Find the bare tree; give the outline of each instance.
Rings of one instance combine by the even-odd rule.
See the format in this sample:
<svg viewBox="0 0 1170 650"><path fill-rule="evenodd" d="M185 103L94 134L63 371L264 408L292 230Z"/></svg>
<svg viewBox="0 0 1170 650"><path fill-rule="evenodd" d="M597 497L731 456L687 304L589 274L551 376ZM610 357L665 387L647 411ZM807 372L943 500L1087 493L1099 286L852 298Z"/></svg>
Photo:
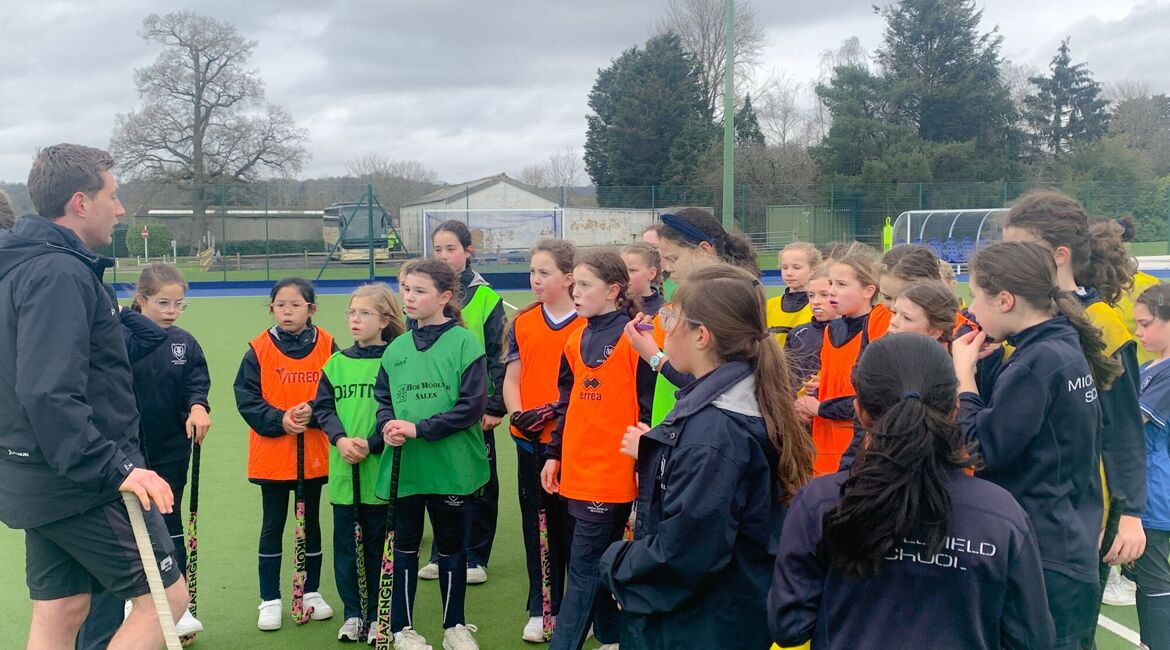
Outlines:
<svg viewBox="0 0 1170 650"><path fill-rule="evenodd" d="M699 70L703 95L709 115L714 116L720 115L725 77L725 0L669 0L665 18L658 25L658 32L673 32L679 36L684 48L694 57ZM754 9L749 3L742 1L736 5L733 51L738 84L746 82L758 65L767 41L763 28L759 26Z"/></svg>
<svg viewBox="0 0 1170 650"><path fill-rule="evenodd" d="M255 181L267 175L286 175L298 172L308 157L304 145L309 136L284 108L265 103L263 82L257 70L246 68L257 42L242 37L233 25L185 11L163 15L152 14L143 19L142 37L163 47L153 65L135 70L134 81L142 104L139 109L117 116L110 148L125 175L146 180L181 183L191 188L196 233L207 231L205 192L208 185Z"/></svg>
<svg viewBox="0 0 1170 650"><path fill-rule="evenodd" d="M546 163L539 163L525 166L517 176L517 180L525 184L538 189L545 189L553 187L553 183L550 181Z"/></svg>
<svg viewBox="0 0 1170 650"><path fill-rule="evenodd" d="M804 103L806 86L782 75L771 80L754 94L757 98L757 112L761 127L769 142L780 145L795 144L806 146L814 142L813 122L809 107Z"/></svg>
<svg viewBox="0 0 1170 650"><path fill-rule="evenodd" d="M582 158L579 151L571 147L567 147L552 154L544 162L526 166L519 172L518 179L524 183L540 189L563 187L575 187L579 182L582 169Z"/></svg>
<svg viewBox="0 0 1170 650"><path fill-rule="evenodd" d="M382 155L370 153L353 159L345 164L345 168L350 175L363 179L380 178L396 178L419 183L439 184L439 177L436 171L417 160L392 160Z"/></svg>
<svg viewBox="0 0 1170 650"><path fill-rule="evenodd" d="M1127 100L1132 100L1150 97L1155 94L1151 84L1144 80L1125 79L1112 83L1106 84L1105 89L1106 96L1114 102L1121 102Z"/></svg>
<svg viewBox="0 0 1170 650"><path fill-rule="evenodd" d="M824 49L820 55L818 76L813 85L813 100L808 119L809 142L819 142L827 135L831 126L831 115L824 103L816 96L815 89L817 85L829 86L833 78L836 67L849 66L870 69L869 56L857 36L850 36L844 40L837 49Z"/></svg>

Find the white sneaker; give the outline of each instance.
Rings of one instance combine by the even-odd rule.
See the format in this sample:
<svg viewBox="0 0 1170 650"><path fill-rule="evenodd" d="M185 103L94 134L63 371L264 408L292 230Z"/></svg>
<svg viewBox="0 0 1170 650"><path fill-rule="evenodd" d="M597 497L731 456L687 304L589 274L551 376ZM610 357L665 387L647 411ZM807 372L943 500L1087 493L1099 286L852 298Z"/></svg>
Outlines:
<svg viewBox="0 0 1170 650"><path fill-rule="evenodd" d="M356 642L361 640L361 633L362 619L359 617L352 617L345 620L338 632L337 640L344 641Z"/></svg>
<svg viewBox="0 0 1170 650"><path fill-rule="evenodd" d="M439 576L439 570L437 564L433 562L430 562L418 570L417 575L418 578L424 580L437 580Z"/></svg>
<svg viewBox="0 0 1170 650"><path fill-rule="evenodd" d="M394 634L393 644L396 650L432 650L432 646L428 645L423 637L409 626Z"/></svg>
<svg viewBox="0 0 1170 650"><path fill-rule="evenodd" d="M367 635L366 641L367 645L372 646L376 645L377 637L377 625L376 621L371 623ZM390 641L393 642L393 639Z"/></svg>
<svg viewBox="0 0 1170 650"><path fill-rule="evenodd" d="M522 636L522 640L535 643L540 643L545 641L543 629L543 617L530 617L523 630Z"/></svg>
<svg viewBox="0 0 1170 650"><path fill-rule="evenodd" d="M471 633L478 631L474 625L469 625L457 624L455 627L444 629L444 635L443 646L444 650L479 650L479 647Z"/></svg>
<svg viewBox="0 0 1170 650"><path fill-rule="evenodd" d="M184 612L181 618L176 624L176 628L177 632L180 637L191 636L203 631L204 627L201 622L192 615L189 610Z"/></svg>
<svg viewBox="0 0 1170 650"><path fill-rule="evenodd" d="M1102 602L1107 605L1114 606L1132 606L1136 604L1136 585L1131 581L1121 576L1117 569L1113 569L1110 573L1105 589L1103 593Z"/></svg>
<svg viewBox="0 0 1170 650"><path fill-rule="evenodd" d="M258 630L269 631L280 630L282 623L282 604L280 598L275 600L263 601L259 606Z"/></svg>
<svg viewBox="0 0 1170 650"><path fill-rule="evenodd" d="M474 565L476 566L468 566L466 573L466 583L469 585L476 585L485 583L488 578L485 566Z"/></svg>
<svg viewBox="0 0 1170 650"><path fill-rule="evenodd" d="M619 643L614 643L612 644L607 644L599 646L597 650L619 650Z"/></svg>
<svg viewBox="0 0 1170 650"><path fill-rule="evenodd" d="M311 619L317 621L330 619L333 615L333 610L329 604L325 601L319 592L306 592L303 598L303 604L306 609L312 608Z"/></svg>

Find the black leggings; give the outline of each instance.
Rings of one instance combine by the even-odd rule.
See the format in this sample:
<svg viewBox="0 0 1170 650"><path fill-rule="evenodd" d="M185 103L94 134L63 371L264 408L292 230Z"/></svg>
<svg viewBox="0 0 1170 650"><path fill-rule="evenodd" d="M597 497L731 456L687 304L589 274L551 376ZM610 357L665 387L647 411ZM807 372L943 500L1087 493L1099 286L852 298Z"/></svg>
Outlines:
<svg viewBox="0 0 1170 650"><path fill-rule="evenodd" d="M259 542L259 571L260 593L262 601L280 599L280 578L284 530L289 508L290 497L295 491L295 481L261 484L263 518ZM306 592L315 592L319 589L322 559L320 516L320 499L324 479L306 480L304 491L305 500L306 564Z"/></svg>
<svg viewBox="0 0 1170 650"><path fill-rule="evenodd" d="M433 532L433 544L437 552L436 563L439 569L440 597L443 604L443 628L450 628L465 622L464 609L466 593L465 511L470 505L472 496L442 495L415 495L399 498L396 503L395 520L394 582L391 612L391 631L397 632L408 626L413 626L413 606L417 589L419 558L419 551L423 535L425 515L429 513Z"/></svg>

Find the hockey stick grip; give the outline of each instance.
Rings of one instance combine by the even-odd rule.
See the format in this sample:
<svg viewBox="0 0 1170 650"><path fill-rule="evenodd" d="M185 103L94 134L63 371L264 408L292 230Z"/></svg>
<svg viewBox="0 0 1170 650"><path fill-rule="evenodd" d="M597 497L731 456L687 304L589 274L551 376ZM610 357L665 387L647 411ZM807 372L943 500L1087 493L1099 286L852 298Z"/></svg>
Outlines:
<svg viewBox="0 0 1170 650"><path fill-rule="evenodd" d="M166 595L157 561L154 556L152 544L138 497L132 493L121 492L127 510L136 544L166 645L168 650L181 650L181 645L175 623L171 614L169 602Z"/></svg>

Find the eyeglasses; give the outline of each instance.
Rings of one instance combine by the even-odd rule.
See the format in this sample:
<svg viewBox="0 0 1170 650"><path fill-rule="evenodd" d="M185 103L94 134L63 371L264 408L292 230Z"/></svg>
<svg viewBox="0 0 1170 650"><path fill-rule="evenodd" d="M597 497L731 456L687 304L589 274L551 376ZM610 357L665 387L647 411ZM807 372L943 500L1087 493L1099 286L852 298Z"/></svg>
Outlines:
<svg viewBox="0 0 1170 650"><path fill-rule="evenodd" d="M153 304L162 311L169 311L172 309L181 312L185 311L191 304L186 300L173 301L166 299L162 299L146 298L147 301Z"/></svg>
<svg viewBox="0 0 1170 650"><path fill-rule="evenodd" d="M705 325L699 321L678 315L673 309L664 306L658 310L661 317L662 324L665 329L671 329L680 321L684 321L697 326Z"/></svg>
<svg viewBox="0 0 1170 650"><path fill-rule="evenodd" d="M351 309L346 311L347 318L363 321L381 317L381 314L365 310L357 310Z"/></svg>

